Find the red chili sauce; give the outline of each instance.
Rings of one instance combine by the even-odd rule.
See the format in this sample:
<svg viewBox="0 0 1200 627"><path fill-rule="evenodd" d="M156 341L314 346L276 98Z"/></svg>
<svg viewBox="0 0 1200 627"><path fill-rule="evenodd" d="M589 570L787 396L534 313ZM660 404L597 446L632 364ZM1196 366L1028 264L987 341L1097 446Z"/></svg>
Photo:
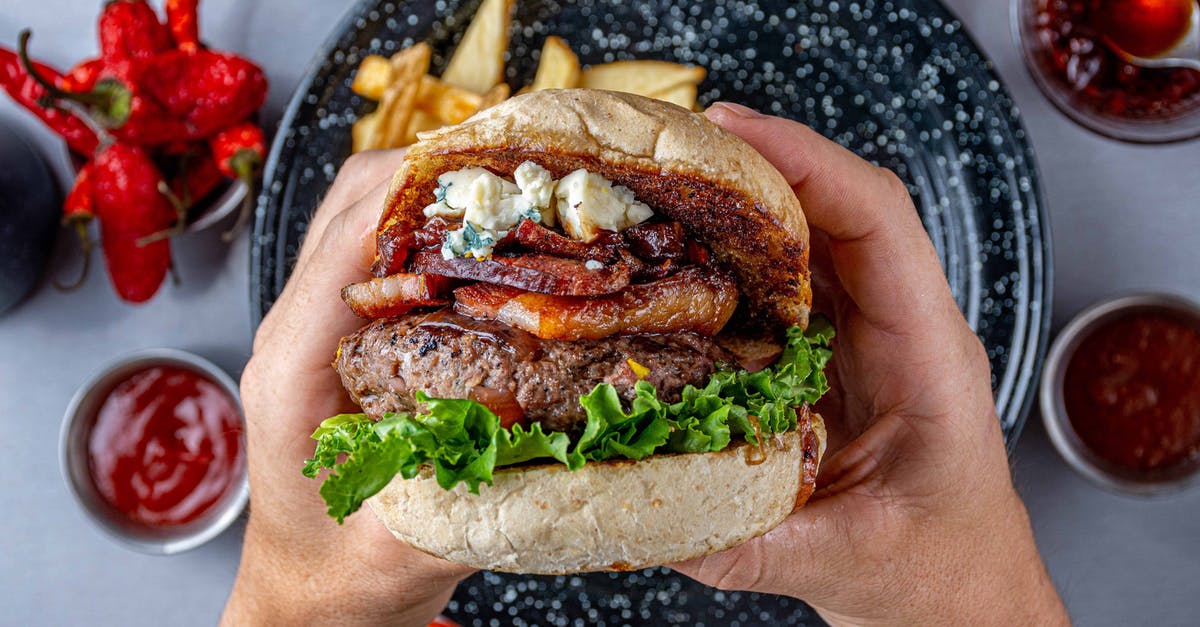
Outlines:
<svg viewBox="0 0 1200 627"><path fill-rule="evenodd" d="M117 385L104 400L89 438L90 473L100 494L110 505L133 521L148 526L180 525L198 519L239 480L242 467L241 420L237 403L219 384L190 369L168 366L139 371Z"/></svg>
<svg viewBox="0 0 1200 627"><path fill-rule="evenodd" d="M1200 332L1183 319L1164 313L1136 313L1110 321L1088 335L1071 358L1065 374L1064 393L1067 414L1076 433L1099 456L1117 465L1144 470L1170 467L1200 453Z"/></svg>
<svg viewBox="0 0 1200 627"><path fill-rule="evenodd" d="M1179 30L1180 11L1191 11L1188 0L1025 0L1036 3L1035 27L1040 40L1046 48L1046 65L1064 81L1065 86L1083 96L1100 113L1136 119L1169 118L1200 108L1200 71L1183 68L1165 69L1142 68L1124 61L1105 44L1106 36L1132 53L1150 56L1170 49L1187 30Z"/></svg>

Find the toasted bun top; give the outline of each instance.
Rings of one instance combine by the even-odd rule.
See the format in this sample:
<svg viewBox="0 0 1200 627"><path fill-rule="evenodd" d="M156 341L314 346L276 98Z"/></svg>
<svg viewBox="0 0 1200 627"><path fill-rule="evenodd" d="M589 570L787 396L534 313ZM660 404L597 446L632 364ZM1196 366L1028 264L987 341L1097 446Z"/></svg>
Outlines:
<svg viewBox="0 0 1200 627"><path fill-rule="evenodd" d="M631 190L654 210L680 222L738 276L741 292L751 301L754 313L765 313L782 323L806 326L811 302L807 223L798 200L783 176L751 146L698 114L675 105L636 95L598 90L570 89L540 91L518 96L479 113L459 125L421 134L419 142L410 148L392 183L378 231L397 226L402 230L416 229L425 221L421 210L431 202L438 175L469 166L484 167L501 176L511 177L517 166L529 159L559 177L583 167Z"/></svg>

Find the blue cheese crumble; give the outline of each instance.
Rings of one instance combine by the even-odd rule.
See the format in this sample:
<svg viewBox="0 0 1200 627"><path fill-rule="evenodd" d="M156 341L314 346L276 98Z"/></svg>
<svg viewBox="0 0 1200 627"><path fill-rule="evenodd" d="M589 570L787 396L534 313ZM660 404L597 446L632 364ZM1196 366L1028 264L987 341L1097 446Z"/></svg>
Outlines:
<svg viewBox="0 0 1200 627"><path fill-rule="evenodd" d="M434 193L435 201L424 209L424 215L429 218L436 216L462 220L464 226L447 234L441 250L443 258L470 257L482 260L490 257L495 244L525 218L550 226L559 223L571 238L589 242L602 230L619 231L649 219L653 214L648 206L636 200L632 191L622 186L615 186L602 176L579 169L556 182L548 171L531 161L525 161L514 171L515 182L504 179L483 168L471 167L441 174Z"/></svg>

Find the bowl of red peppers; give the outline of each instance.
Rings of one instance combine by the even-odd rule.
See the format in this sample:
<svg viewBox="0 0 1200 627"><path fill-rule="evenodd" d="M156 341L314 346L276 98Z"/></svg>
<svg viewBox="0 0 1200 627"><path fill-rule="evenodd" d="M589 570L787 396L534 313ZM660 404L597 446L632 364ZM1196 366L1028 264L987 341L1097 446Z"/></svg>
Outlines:
<svg viewBox="0 0 1200 627"><path fill-rule="evenodd" d="M149 301L172 272L171 237L211 225L240 205L240 215L223 236L228 242L242 231L251 211L253 188L265 157L266 141L256 118L269 88L263 70L253 62L235 54L210 49L201 42L198 30L198 0L166 0L163 18L144 0L109 0L98 17L99 54L63 72L30 56L31 32L22 31L16 49L0 45L0 79L7 94L63 139L77 167L75 181L63 204L63 224L77 234L85 259L78 279L60 287L68 290L84 281L96 234L116 294L128 303Z"/></svg>

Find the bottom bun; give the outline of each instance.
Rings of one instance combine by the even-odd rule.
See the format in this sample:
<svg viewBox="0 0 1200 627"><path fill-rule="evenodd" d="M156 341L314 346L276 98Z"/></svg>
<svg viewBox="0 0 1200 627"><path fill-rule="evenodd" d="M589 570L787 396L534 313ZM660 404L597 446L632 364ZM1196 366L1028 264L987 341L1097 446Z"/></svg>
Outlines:
<svg viewBox="0 0 1200 627"><path fill-rule="evenodd" d="M770 531L811 496L825 441L824 424L816 413L803 412L812 420L802 420L798 430L770 438L762 448L741 441L718 453L656 455L640 461L622 460L589 463L574 473L559 464L502 469L495 473L493 486L481 485L479 495L470 494L463 483L448 491L441 488L428 467L411 481L398 477L369 501L374 512L397 538L431 555L480 569L533 574L561 574L603 570L631 570L692 559L729 548Z"/></svg>

